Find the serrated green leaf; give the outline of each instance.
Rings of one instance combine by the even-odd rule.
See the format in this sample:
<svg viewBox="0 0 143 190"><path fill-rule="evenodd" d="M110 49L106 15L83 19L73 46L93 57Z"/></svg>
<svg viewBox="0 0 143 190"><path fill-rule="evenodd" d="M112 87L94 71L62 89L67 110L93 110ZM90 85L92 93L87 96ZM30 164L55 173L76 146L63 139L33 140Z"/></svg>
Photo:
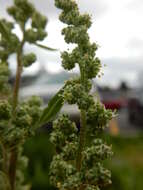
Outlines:
<svg viewBox="0 0 143 190"><path fill-rule="evenodd" d="M63 89L61 89L61 90L57 92L55 96L49 101L48 106L44 109L40 119L39 122L40 125L47 123L53 120L62 107L64 102L63 98L61 97L63 96L59 96L62 94Z"/></svg>
<svg viewBox="0 0 143 190"><path fill-rule="evenodd" d="M38 43L34 43L34 45L36 45L38 47L51 51L59 51L57 49L51 48L44 45Z"/></svg>
<svg viewBox="0 0 143 190"><path fill-rule="evenodd" d="M0 34L2 34L5 38L9 39L9 36L7 31L3 23L0 21Z"/></svg>

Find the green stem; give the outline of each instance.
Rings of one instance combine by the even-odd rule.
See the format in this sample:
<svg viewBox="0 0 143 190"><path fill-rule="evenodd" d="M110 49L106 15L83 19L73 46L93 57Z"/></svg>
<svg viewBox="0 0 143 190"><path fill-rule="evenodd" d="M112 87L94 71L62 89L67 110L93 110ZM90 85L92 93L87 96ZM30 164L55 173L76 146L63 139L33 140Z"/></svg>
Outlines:
<svg viewBox="0 0 143 190"><path fill-rule="evenodd" d="M24 39L21 43L20 49L19 50L17 54L17 67L16 76L14 88L13 95L13 118L15 115L15 113L18 101L18 97L20 84L21 74L22 70L22 66L21 57L24 44Z"/></svg>
<svg viewBox="0 0 143 190"><path fill-rule="evenodd" d="M16 113L16 109L18 102L18 98L20 83L22 68L22 63L21 59L24 43L25 42L23 38L23 42L22 40L19 50L17 54L17 67L15 83L14 87L13 96L13 112L12 110L13 115L12 117L14 118ZM15 186L16 172L17 163L18 155L18 147L16 147L16 148L12 150L10 154L9 167L9 177L11 188L11 190L15 190Z"/></svg>
<svg viewBox="0 0 143 190"><path fill-rule="evenodd" d="M80 138L78 151L77 155L76 166L77 170L80 171L82 163L82 152L84 148L85 143L86 131L86 112L83 110L81 110L80 123Z"/></svg>
<svg viewBox="0 0 143 190"><path fill-rule="evenodd" d="M84 110L80 110L80 135L79 144L77 156L76 161L76 167L78 171L80 171L82 164L82 153L85 145L86 137L86 111ZM86 92L85 80L86 80L85 74L85 70L83 66L80 66L81 82L81 83L83 86Z"/></svg>
<svg viewBox="0 0 143 190"><path fill-rule="evenodd" d="M18 156L17 149L16 147L11 153L10 157L9 172L9 177L11 188L11 190L14 190L15 189L15 185L16 173L17 160Z"/></svg>

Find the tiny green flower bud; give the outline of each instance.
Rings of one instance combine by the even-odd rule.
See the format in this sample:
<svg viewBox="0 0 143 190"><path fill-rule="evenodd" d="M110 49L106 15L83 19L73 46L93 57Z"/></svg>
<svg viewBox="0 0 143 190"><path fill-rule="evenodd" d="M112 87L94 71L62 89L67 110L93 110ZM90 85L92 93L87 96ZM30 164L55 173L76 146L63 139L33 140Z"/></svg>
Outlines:
<svg viewBox="0 0 143 190"><path fill-rule="evenodd" d="M22 60L23 66L26 67L30 66L36 61L36 57L34 53L30 53L26 55L23 55Z"/></svg>
<svg viewBox="0 0 143 190"><path fill-rule="evenodd" d="M44 29L47 23L47 18L46 17L42 15L38 12L35 11L32 17L32 27L37 28L37 29L40 28Z"/></svg>
<svg viewBox="0 0 143 190"><path fill-rule="evenodd" d="M0 100L0 120L9 120L11 116L11 107L8 101L4 100Z"/></svg>
<svg viewBox="0 0 143 190"><path fill-rule="evenodd" d="M54 156L50 168L50 179L52 184L63 190L68 189L100 190L100 185L104 186L111 183L111 173L103 167L102 162L105 159L109 158L112 154L111 147L104 144L102 140L97 138L97 133L104 129L113 116L111 110L106 110L104 106L97 100L93 96L90 91L92 86L92 79L98 76L101 66L100 60L96 56L96 51L98 47L96 43L90 43L87 31L91 24L91 17L87 14L81 15L75 0L55 0L55 6L63 10L58 19L69 25L61 31L67 43L74 43L78 45L70 52L64 51L61 56L63 69L70 70L74 68L76 63L79 67L80 71L80 78L66 81L62 95L64 102L70 104L76 104L80 111L80 133L76 133L76 131L71 130L75 124L72 124L65 115L59 117L54 123L53 130L50 138L55 147L57 155ZM86 144L87 134L91 137L90 141L91 145Z"/></svg>

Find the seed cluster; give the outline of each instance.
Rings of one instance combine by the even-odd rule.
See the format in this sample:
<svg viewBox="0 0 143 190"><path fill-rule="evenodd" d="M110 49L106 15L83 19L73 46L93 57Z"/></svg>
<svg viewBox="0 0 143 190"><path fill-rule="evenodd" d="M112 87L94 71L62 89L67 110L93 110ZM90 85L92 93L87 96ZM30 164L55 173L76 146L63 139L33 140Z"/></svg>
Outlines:
<svg viewBox="0 0 143 190"><path fill-rule="evenodd" d="M17 168L16 166L15 189L13 190L25 190L29 189L29 186L24 185L24 171L27 165L27 158L22 155L22 146L25 141L34 134L42 111L40 107L41 107L41 100L36 97L32 97L26 101L18 102L14 111L13 106L13 93L11 88L8 82L10 74L8 66L9 58L12 54L16 54L17 60L17 64L20 68L18 72L22 72L23 67L27 67L36 61L36 54L32 53L25 54L23 50L26 42L34 44L38 41L44 39L47 34L45 30L46 25L47 21L46 17L39 13L31 3L26 0L14 0L14 5L7 9L9 15L13 17L14 21L10 22L4 19L0 19L0 24L4 27L4 32L0 31L0 190L8 190L12 189L9 176L11 152L16 150ZM21 40L14 32L15 24L18 24L20 28L23 35ZM22 64L19 65L18 61Z"/></svg>
<svg viewBox="0 0 143 190"><path fill-rule="evenodd" d="M97 138L97 134L104 129L112 118L113 114L111 110L106 110L103 104L98 99L91 95L92 79L97 76L101 68L101 64L99 59L96 55L96 51L98 47L96 43L90 43L88 32L88 29L91 25L91 17L87 14L80 14L76 1L72 0L55 0L55 5L57 8L62 9L62 13L60 14L59 19L68 26L62 30L66 43L74 43L78 45L70 52L65 50L61 55L63 69L70 70L74 68L76 64L79 66L80 72L80 77L67 81L62 95L65 102L69 104L76 104L81 112L80 134L77 129L75 123L71 122L67 115L60 115L58 119L54 122L54 126L51 135L51 142L55 145L56 153L51 164L50 177L52 184L58 188L64 190L82 189L91 190L98 190L102 187L111 183L111 176L110 171L104 168L102 161L112 156L111 147L107 145L101 139ZM91 139L90 146L85 142L84 144L82 137ZM81 158L80 162L81 168L77 167L78 158ZM83 130L82 127L83 122L87 128ZM85 118L81 115L84 114Z"/></svg>

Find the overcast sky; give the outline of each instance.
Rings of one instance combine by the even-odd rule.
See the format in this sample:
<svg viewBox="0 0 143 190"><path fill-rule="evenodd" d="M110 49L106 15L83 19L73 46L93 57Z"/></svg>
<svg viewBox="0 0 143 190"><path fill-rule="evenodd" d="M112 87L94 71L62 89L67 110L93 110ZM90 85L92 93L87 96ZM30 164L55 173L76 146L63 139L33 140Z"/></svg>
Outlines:
<svg viewBox="0 0 143 190"><path fill-rule="evenodd" d="M93 26L88 30L92 41L94 41L98 43L100 47L97 54L102 61L103 66L104 64L108 65L104 68L104 76L100 79L98 79L99 83L108 84L115 86L121 81L124 80L128 82L132 86L137 85L138 81L138 74L143 72L143 6L143 0L87 0L77 0L80 8L81 12L87 12L92 15ZM30 0L35 4L36 8L48 17L49 21L47 27L48 36L44 42L44 44L52 47L57 48L61 51L65 50L68 46L64 43L63 36L61 36L61 30L64 25L58 21L58 16L60 12L57 8L54 7L54 0ZM38 59L39 63L46 64L47 68L52 71L56 71L61 70L61 66L60 53L54 53L48 52L32 47L27 46L27 51L32 50L38 53ZM5 10L7 6L11 4L13 0L0 0L0 17L6 17L7 15Z"/></svg>

